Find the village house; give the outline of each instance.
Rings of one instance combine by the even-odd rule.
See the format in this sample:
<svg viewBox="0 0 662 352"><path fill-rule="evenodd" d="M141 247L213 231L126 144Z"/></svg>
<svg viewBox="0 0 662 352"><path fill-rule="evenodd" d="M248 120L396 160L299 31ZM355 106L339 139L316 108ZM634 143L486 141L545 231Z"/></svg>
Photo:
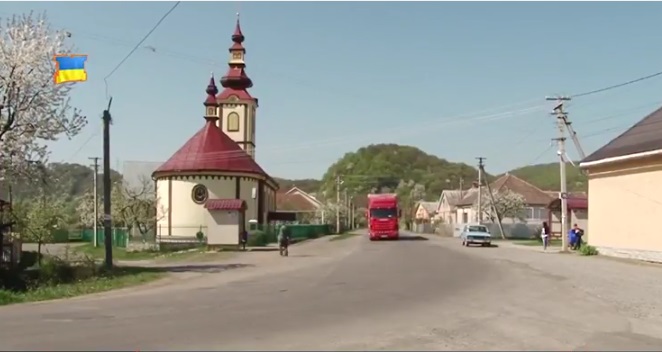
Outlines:
<svg viewBox="0 0 662 352"><path fill-rule="evenodd" d="M312 222L318 212L324 205L314 196L295 186L286 191L281 191L277 192L277 198L276 207L279 212L291 212L296 213L297 220L304 222ZM325 214L319 214L322 216Z"/></svg>
<svg viewBox="0 0 662 352"><path fill-rule="evenodd" d="M437 203L438 204L435 217L436 222L441 222L447 224L452 224L462 221L467 224L468 219L458 219L456 206L459 201L470 193L478 191L475 187L467 190L443 190L440 195L439 199Z"/></svg>
<svg viewBox="0 0 662 352"><path fill-rule="evenodd" d="M662 237L659 233L659 220L662 216L662 139L662 107L647 116L620 135L581 161L580 167L588 173L588 202L590 206L588 210L589 244L597 248L601 254L615 256L633 258L651 261L662 261Z"/></svg>
<svg viewBox="0 0 662 352"><path fill-rule="evenodd" d="M510 236L517 237L532 237L545 220L547 222L549 214L547 207L553 198L549 194L533 185L511 174L507 173L490 184L491 190L496 193L501 193L508 190L523 197L525 205L524 212L522 219L510 217L506 217L501 219L506 231ZM477 186L455 204L457 224L462 224L478 222L477 206L478 202L478 191ZM486 196L489 193L487 187L482 187L481 190ZM462 227L456 224L455 231ZM483 222L490 221L483 216Z"/></svg>
<svg viewBox="0 0 662 352"><path fill-rule="evenodd" d="M436 215L436 211L438 207L438 203L436 202L419 201L415 209L414 218L417 223L434 223L434 216Z"/></svg>

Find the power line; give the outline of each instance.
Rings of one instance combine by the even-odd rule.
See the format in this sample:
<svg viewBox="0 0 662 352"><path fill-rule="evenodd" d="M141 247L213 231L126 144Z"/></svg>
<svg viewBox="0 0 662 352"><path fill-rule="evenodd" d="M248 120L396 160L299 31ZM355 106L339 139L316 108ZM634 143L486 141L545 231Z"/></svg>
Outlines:
<svg viewBox="0 0 662 352"><path fill-rule="evenodd" d="M111 77L121 66L136 50L140 48L143 43L160 25L178 6L182 2L178 1L159 19L159 20L152 28L133 48L115 67L109 74L104 77L104 81L106 90L106 96L108 96L108 88L107 79Z"/></svg>
<svg viewBox="0 0 662 352"><path fill-rule="evenodd" d="M662 71L634 79L621 83L597 89L590 91L572 95L571 97L574 98L582 97L599 93L618 88L622 87L636 83L653 78L657 77L662 75Z"/></svg>

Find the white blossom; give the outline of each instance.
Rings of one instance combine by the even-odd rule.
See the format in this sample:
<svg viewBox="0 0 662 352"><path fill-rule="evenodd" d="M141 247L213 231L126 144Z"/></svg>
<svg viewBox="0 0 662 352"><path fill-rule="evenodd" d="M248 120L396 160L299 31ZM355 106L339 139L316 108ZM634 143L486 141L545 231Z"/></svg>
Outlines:
<svg viewBox="0 0 662 352"><path fill-rule="evenodd" d="M493 190L492 194L494 199L494 205L501 219L507 218L522 219L524 215L525 205L525 199L519 194L508 190L498 192ZM497 217L492 206L492 200L489 195L489 194L486 190L482 192L481 201L481 209L483 213L483 217L494 222L497 221ZM477 201L473 208L477 211L478 205Z"/></svg>
<svg viewBox="0 0 662 352"><path fill-rule="evenodd" d="M44 15L35 16L31 13L27 15L14 16L0 25L0 168L16 172L27 171L27 160L45 162L48 156L47 142L55 141L64 136L70 138L78 134L86 123L86 118L80 114L78 110L71 108L69 95L73 84L65 84L55 85L54 80L54 54L71 54L73 49L65 44L66 32L51 29Z"/></svg>

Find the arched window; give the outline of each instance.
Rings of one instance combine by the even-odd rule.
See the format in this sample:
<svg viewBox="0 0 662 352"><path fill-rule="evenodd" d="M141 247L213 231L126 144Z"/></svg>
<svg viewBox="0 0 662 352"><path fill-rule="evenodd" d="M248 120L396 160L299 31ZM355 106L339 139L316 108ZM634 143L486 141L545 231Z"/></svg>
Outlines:
<svg viewBox="0 0 662 352"><path fill-rule="evenodd" d="M240 127L240 118L238 114L234 112L231 112L227 117L227 131L230 132L235 132L239 131Z"/></svg>

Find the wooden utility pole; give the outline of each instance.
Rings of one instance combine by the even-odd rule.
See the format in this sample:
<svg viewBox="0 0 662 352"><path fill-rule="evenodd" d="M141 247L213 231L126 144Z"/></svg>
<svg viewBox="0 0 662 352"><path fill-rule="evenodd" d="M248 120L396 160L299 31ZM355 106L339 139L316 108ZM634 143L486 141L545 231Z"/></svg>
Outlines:
<svg viewBox="0 0 662 352"><path fill-rule="evenodd" d="M103 113L103 169L104 221L105 262L106 269L112 269L113 264L112 255L112 239L111 194L112 187L111 183L110 152L110 125L112 121L110 110L112 98L110 98L107 109Z"/></svg>
<svg viewBox="0 0 662 352"><path fill-rule="evenodd" d="M557 153L559 157L560 183L560 190L559 197L561 201L561 224L562 252L566 252L568 249L568 221L567 216L568 212L567 203L567 191L566 168L565 128L570 125L567 119L567 114L564 110L564 102L571 99L568 97L547 97L546 100L551 101L557 101L558 103L551 114L557 118L557 123L559 134L558 138L553 139L557 142L558 149ZM584 154L577 140L576 145L580 154ZM576 132L573 138L573 142L576 137Z"/></svg>
<svg viewBox="0 0 662 352"><path fill-rule="evenodd" d="M487 189L490 198L492 209L493 210L496 217L501 236L502 239L506 239L505 233L502 225L501 216L497 207L496 208L496 203L489 182L486 180L483 181ZM484 164L481 163L480 167L479 172L484 173ZM482 188L482 184L479 184L479 190L481 186Z"/></svg>
<svg viewBox="0 0 662 352"><path fill-rule="evenodd" d="M94 192L93 196L94 208L94 218L93 227L94 225L93 234L94 238L93 239L93 245L95 248L98 247L98 187L98 181L99 157L90 157L88 158L94 162L92 166L94 171L93 180L93 186Z"/></svg>
<svg viewBox="0 0 662 352"><path fill-rule="evenodd" d="M478 208L477 221L480 225L482 222L482 179L483 169L485 157L477 157L475 158L479 160L478 167L478 185L479 183L478 192Z"/></svg>
<svg viewBox="0 0 662 352"><path fill-rule="evenodd" d="M341 226L340 217L340 186L341 186L343 182L340 175L337 175L335 184L336 186L336 233L340 233L340 224Z"/></svg>
<svg viewBox="0 0 662 352"><path fill-rule="evenodd" d="M346 228L349 227L349 199L347 189L346 187L343 191L344 196L344 200L343 205L345 209L345 219L344 223Z"/></svg>
<svg viewBox="0 0 662 352"><path fill-rule="evenodd" d="M562 251L568 251L568 240L567 236L568 230L568 222L567 215L568 211L567 206L567 182L566 178L565 141L565 136L553 139L557 142L558 148L560 174L560 190L559 197L561 201L561 223Z"/></svg>

